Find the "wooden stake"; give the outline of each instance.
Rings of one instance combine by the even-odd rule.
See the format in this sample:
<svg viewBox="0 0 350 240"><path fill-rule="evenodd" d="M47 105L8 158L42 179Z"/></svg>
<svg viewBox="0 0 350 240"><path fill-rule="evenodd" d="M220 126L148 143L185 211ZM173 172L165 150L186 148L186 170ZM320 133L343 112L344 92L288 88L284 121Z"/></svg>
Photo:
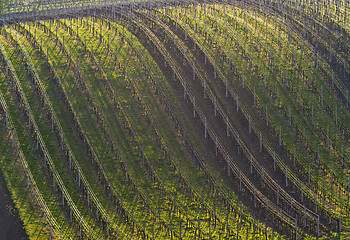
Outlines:
<svg viewBox="0 0 350 240"><path fill-rule="evenodd" d="M193 116L195 119L195 97L193 100Z"/></svg>
<svg viewBox="0 0 350 240"><path fill-rule="evenodd" d="M301 202L303 202L303 183L304 182L300 181L301 189Z"/></svg>

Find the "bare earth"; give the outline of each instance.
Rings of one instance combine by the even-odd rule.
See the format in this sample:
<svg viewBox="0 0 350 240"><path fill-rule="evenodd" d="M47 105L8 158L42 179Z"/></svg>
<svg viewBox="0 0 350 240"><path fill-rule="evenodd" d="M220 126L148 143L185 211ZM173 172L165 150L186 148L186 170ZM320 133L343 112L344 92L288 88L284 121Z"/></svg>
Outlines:
<svg viewBox="0 0 350 240"><path fill-rule="evenodd" d="M29 239L23 228L23 224L18 215L17 209L16 209L6 186L1 171L0 174L0 239L6 240Z"/></svg>

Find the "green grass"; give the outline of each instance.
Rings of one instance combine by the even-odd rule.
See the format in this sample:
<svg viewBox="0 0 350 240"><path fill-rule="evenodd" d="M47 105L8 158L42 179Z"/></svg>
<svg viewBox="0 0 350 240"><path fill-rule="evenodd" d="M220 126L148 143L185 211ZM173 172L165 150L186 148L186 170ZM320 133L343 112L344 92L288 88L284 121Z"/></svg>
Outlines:
<svg viewBox="0 0 350 240"><path fill-rule="evenodd" d="M343 7L323 22L324 17L336 9L330 4L327 12L323 7L315 11L313 4L301 3L302 9L284 2L284 12L277 12L278 6L272 5L257 12L247 3L236 2L233 8L228 1L224 8L222 4L206 4L206 14L202 4L183 6L162 8L152 10L150 19L146 10L137 11L132 15L117 13L115 22L108 22L108 16L61 19L21 23L9 33L0 35L0 40L9 54L47 149L75 204L93 229L104 238L115 238L117 226L120 238L143 239L143 229L148 238L167 239L177 238L180 233L184 239L200 238L209 239L209 234L216 239L260 239L265 237L265 220L268 239L293 238L294 224L278 223L279 215L276 211L280 207L293 219L298 212L298 237L308 239L317 237L315 231L309 232L303 228L303 209L290 211L288 201L276 206L276 186L284 188L283 198L295 198L297 206L304 206L300 194L302 182L308 209L313 210L316 193L319 214L321 210L321 239L342 239L348 236L347 232L336 233L338 215L341 210L343 230L348 226L348 178L350 145L348 123L350 116L346 104L349 84L343 79L342 62L348 60L349 34L341 29L341 18L346 21ZM25 155L39 188L55 218L68 235L75 239L79 233L79 224L69 224L69 213L61 205L60 191L52 189L52 179L36 150L35 141L27 126L27 115L19 113L24 106L18 105L7 80L0 83ZM48 225L43 225L40 213L25 196L25 182L13 183L22 176L5 175L15 167L6 165L1 161L0 166L5 176L22 219L28 219L25 228L30 238L42 238L46 238L49 233ZM248 182L273 203L273 216L265 216L266 207L262 207L258 220L255 219L252 191L237 192L238 179L227 176L226 156L216 156L214 135L219 136L220 152L225 150L241 169ZM68 168L67 149L72 149L72 154L81 168L88 185L109 218L109 237L103 221L96 221L96 207L87 207L86 195L82 194L74 173ZM49 98L52 105L44 107L25 66L30 59L45 90L39 90ZM255 157L255 173L262 167L268 176L269 186L260 185L262 174L250 175L248 160L250 152ZM56 123L62 127L67 142L62 152L59 135L51 130L50 110L55 111ZM192 99L183 100L183 83L196 98L197 117L193 118ZM284 172L287 167L292 177L293 187L284 187ZM204 118L209 121L211 131L210 140L204 138ZM237 154L237 132L241 137L240 142L247 149L241 154ZM15 42L22 42L29 55L21 61L21 46L16 47ZM218 105L219 117L212 117L214 100ZM263 154L259 150L259 135L261 131L264 142ZM332 225L328 226L328 203L332 208ZM203 85L198 79L205 80L208 96L203 100ZM274 153L278 156L278 172L273 171ZM193 155L194 150L204 164L199 168ZM192 61L196 63L196 81L192 81ZM320 53L314 55L317 30ZM252 119L253 133L248 135L248 117ZM329 62L327 50L333 46L333 60ZM187 51L187 64L183 64L182 49ZM162 48L171 54L166 61L161 52ZM229 137L226 136L226 115L229 121ZM228 97L225 97L225 77L228 81ZM6 160L13 153L9 152L0 154ZM168 63L174 63L178 71L172 80L174 67ZM316 228L316 221L312 219L311 228ZM217 77L212 76L215 63ZM4 75L7 69L3 67L0 74ZM204 65L204 50L208 55ZM237 97L240 111L236 112ZM280 147L279 140L280 128L282 133ZM323 202L323 183L326 187ZM192 44L196 37L196 51ZM38 10L46 10L44 4ZM172 35L176 34L176 45ZM174 122L175 115L179 123ZM342 195L340 204L339 191Z"/></svg>
<svg viewBox="0 0 350 240"><path fill-rule="evenodd" d="M56 204L54 195L51 193L52 189L50 184L48 184L46 172L43 167L39 162L36 153L33 151L36 147L29 134L25 126L26 124L24 119L20 116L10 93L6 82L2 82L1 86L1 90L4 94L4 97L6 101L9 112L9 116L12 117L13 125L17 126L15 130L19 139L21 146L22 153L28 160L28 166L32 173L39 189L46 203L61 227L63 236L71 236L73 232L66 223L67 220L58 205ZM40 237L37 231L33 233L33 229L41 228L43 219L43 214L41 217L37 219L41 226L35 226L35 220L27 219L29 225L26 229L27 234L32 238ZM16 175L16 171L3 171L4 174L11 178L7 181L15 181L10 177L26 177L18 168L16 163L11 164L8 161L8 166L2 165L3 169L18 169L18 173ZM23 190L20 189L27 181L16 181L17 185L12 183L18 192L18 196L23 196ZM39 214L36 212L32 212L23 207L23 209L19 209L20 216L22 211L27 212L27 214ZM47 236L49 230L46 225L43 230L42 234ZM28 202L26 203L22 202L22 204L30 209L32 203ZM13 152L9 151L10 155ZM37 210L42 214L39 209Z"/></svg>
<svg viewBox="0 0 350 240"><path fill-rule="evenodd" d="M31 112L36 120L31 119L34 125L35 120L40 128L40 132L42 135L45 142L43 147L46 148L52 158L53 162L53 167L58 170L63 179L65 185L67 185L67 189L74 202L83 213L86 214L86 209L83 202L79 200L80 198L80 194L77 190L77 184L73 184L73 180L66 171L63 170L67 168L62 160L65 158L61 151L57 141L51 133L50 126L48 122L45 123L45 112L40 111L39 104L35 98L35 93L34 95L28 81L23 81L19 84L22 84L24 92L27 96L28 101L31 107ZM24 72L16 58L11 58L14 63L15 69L18 74L20 80L27 79ZM11 50L9 45L5 45L7 46L10 53L10 58L15 53ZM91 218L88 222L92 223ZM86 216L87 220L90 217Z"/></svg>
<svg viewBox="0 0 350 240"><path fill-rule="evenodd" d="M290 146L289 150L290 152L294 151L291 149L293 149L293 145L286 144L288 145L286 146ZM260 106L260 107L262 111L260 112L263 112L264 107L264 103L260 104L262 103L259 104L263 106ZM278 124L274 124L276 129L276 131L275 129L276 133L280 125ZM247 73L246 75L247 75L249 76L245 78L247 79L255 79L254 77L250 77ZM265 89L260 87L261 88L257 88L256 87L257 91ZM268 112L270 112L269 116L273 116L275 115L271 114L271 111ZM269 119L269 121L272 121L272 124L274 119L269 118L271 119ZM259 92L257 92L258 99L259 101ZM197 24L200 23L199 19L198 21L197 19ZM228 55L228 50L226 50L226 54ZM260 68L259 66L259 69L264 69L264 67ZM225 42L224 38L223 40L222 39L223 43ZM231 51L232 55L234 52L235 51ZM234 64L235 66L240 64ZM278 63L277 65L279 66L280 64ZM238 58L233 58L236 59L240 59ZM292 141L292 142L296 142L294 141L296 140ZM218 24L219 26L221 25L219 24ZM210 27L207 28L210 29ZM262 82L261 86L263 84ZM283 126L282 129L284 129ZM289 133L288 130L287 133ZM304 94L303 96L305 96ZM261 115L263 115L262 113ZM291 139L293 139L292 137ZM299 155L301 155L300 153ZM314 173L313 175L315 175ZM282 100L281 101L282 103Z"/></svg>
<svg viewBox="0 0 350 240"><path fill-rule="evenodd" d="M156 140L156 136L152 132L147 133L147 124L142 130L142 126L144 122L145 123L149 122L149 119L145 118L139 122L135 122L135 120L140 119L134 114L135 115L129 118L130 119L134 122L131 126L137 126L138 130L137 131L142 133L144 137L140 136L140 141L144 144L145 148L145 155L149 157L147 158L153 159L157 159L155 155L154 149L152 149L152 146L156 146L157 145ZM143 83L144 78L140 76L137 76L137 70L133 69L132 68L133 72L130 75L134 76L135 81L135 85L133 87L134 92L136 92L136 86L137 84L141 85L144 90L147 85ZM184 169L185 169L185 173L187 176L189 172L192 172L191 176L195 184L195 186L199 186L197 185L201 183L197 179L193 173L194 169L193 170L193 171L186 166L181 165L181 169ZM177 156L175 157L177 162L178 161L182 161L178 158L181 157L181 152L179 152L179 150L180 146L177 146L171 145L171 147L173 151ZM163 173L161 177L163 180L165 176L166 178L165 182L169 184L170 179L177 176L173 176L169 175L168 177L164 174ZM158 165L158 167L161 172L165 171L166 166L164 166L164 159L160 164L160 169ZM119 91L118 94L120 101L127 103L131 102L130 101L124 100L122 98L122 92ZM114 64L112 60L111 62L112 59L107 60L107 57L106 57L104 66L106 66L108 62L112 63L111 69L112 68L113 70ZM137 99L141 99L141 96L140 91L137 93L133 94ZM136 112L144 112L143 115L147 115L148 110L140 109ZM145 91L142 91L142 98L143 100L148 97L147 96ZM135 47L135 49L139 49L138 48L139 43L135 42L135 39L133 43ZM170 186L168 188L173 190L171 191L176 191L176 186ZM158 109L156 105L153 103L152 107L149 107L148 108L153 109ZM150 142L151 139L147 139L151 136L155 136L153 139L153 142ZM130 112L130 108L126 106L126 112ZM136 64L136 69L142 69L142 66L137 66ZM115 49L112 47L119 47L117 46L113 46L113 44L110 44L112 49ZM158 117L155 113L153 110L153 116ZM153 96L152 98L148 98L148 101L155 98ZM117 89L121 89L121 87L117 85ZM197 193L203 191L203 189L198 191L197 192ZM143 103L144 108L146 108L148 106L144 106L145 103ZM167 129L164 127L162 128L157 128L160 129ZM145 55L144 51L141 51L144 53L141 55ZM105 72L113 72L108 70ZM130 92L126 94L130 96ZM88 43L93 42L91 41L87 41ZM173 163L174 166L178 163ZM202 181L205 180L202 176ZM101 46L105 48L106 50L106 46ZM128 80L129 84L130 86L130 80ZM148 142L148 146L146 146L147 141ZM142 75L147 73L142 73L144 74L139 74ZM182 170L182 175L183 173L184 170ZM208 191L207 189L204 191ZM147 90L150 91L150 89ZM184 159L181 160L184 161ZM104 41L107 42L109 41ZM93 51L96 52L98 51ZM198 195L197 198L199 197Z"/></svg>

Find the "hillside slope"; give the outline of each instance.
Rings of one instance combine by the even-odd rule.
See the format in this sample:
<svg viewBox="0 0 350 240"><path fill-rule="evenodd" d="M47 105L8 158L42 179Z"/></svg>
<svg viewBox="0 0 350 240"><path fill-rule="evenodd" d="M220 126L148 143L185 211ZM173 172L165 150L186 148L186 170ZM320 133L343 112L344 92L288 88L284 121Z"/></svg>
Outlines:
<svg viewBox="0 0 350 240"><path fill-rule="evenodd" d="M1 168L6 182L22 181L9 189L28 238L108 239L324 239L349 237L349 158L350 154L349 135L350 112L348 99L349 77L349 22L346 2L254 1L185 1L159 2L155 1L83 6L54 14L38 9L36 19L12 9L14 13L0 29L1 57L1 125L5 135L3 143L13 144L13 162L16 172L8 175L9 168L2 164ZM26 211L36 216L26 220ZM52 10L59 5L52 3ZM22 200L15 200L19 193Z"/></svg>

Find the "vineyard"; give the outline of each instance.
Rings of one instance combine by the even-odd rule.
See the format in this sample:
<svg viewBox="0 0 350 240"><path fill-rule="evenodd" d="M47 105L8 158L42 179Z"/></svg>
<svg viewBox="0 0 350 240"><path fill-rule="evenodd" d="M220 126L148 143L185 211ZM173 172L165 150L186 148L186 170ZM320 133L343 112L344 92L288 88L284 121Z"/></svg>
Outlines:
<svg viewBox="0 0 350 240"><path fill-rule="evenodd" d="M350 34L349 3L342 0L288 0L251 0L93 1L19 1L7 0L0 2L0 180L8 192L0 198L0 202L9 202L11 219L16 225L0 235L20 239L260 239L350 239L350 111L349 107L350 71ZM0 213L0 223L5 221Z"/></svg>

